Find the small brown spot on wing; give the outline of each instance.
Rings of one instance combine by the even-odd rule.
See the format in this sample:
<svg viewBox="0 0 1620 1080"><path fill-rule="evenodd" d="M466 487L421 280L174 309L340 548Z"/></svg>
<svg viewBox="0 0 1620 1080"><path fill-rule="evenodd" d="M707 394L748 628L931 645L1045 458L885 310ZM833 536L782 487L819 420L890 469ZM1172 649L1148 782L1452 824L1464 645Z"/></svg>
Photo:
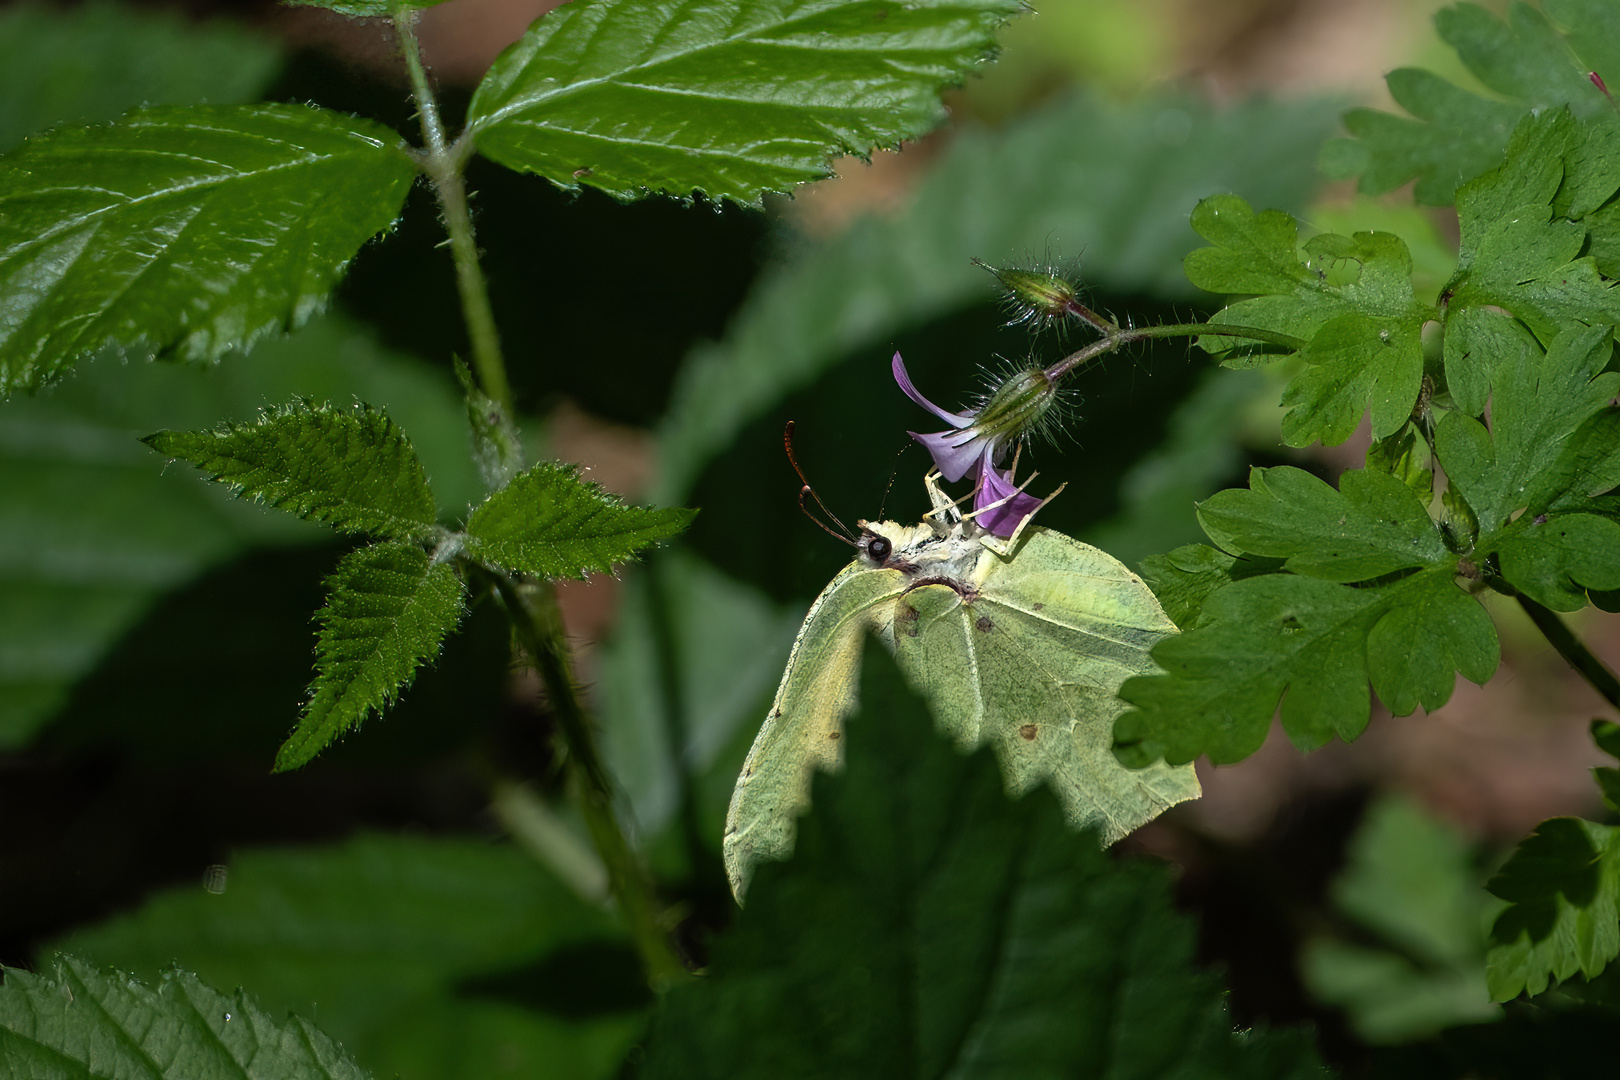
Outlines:
<svg viewBox="0 0 1620 1080"><path fill-rule="evenodd" d="M1044 609L1045 603L1037 602L1033 604L1033 610L1040 611Z"/></svg>
<svg viewBox="0 0 1620 1080"><path fill-rule="evenodd" d="M910 637L917 637L920 632L919 625L920 614L917 609L903 602L897 606L895 630Z"/></svg>
<svg viewBox="0 0 1620 1080"><path fill-rule="evenodd" d="M1019 733L1022 738L1027 741L1034 741L1037 737L1039 727L1035 724L1027 724L1020 727Z"/></svg>
<svg viewBox="0 0 1620 1080"><path fill-rule="evenodd" d="M994 627L993 621L987 616L981 616L976 619L975 625L976 629L981 632L988 633L992 631Z"/></svg>
<svg viewBox="0 0 1620 1080"><path fill-rule="evenodd" d="M773 719L782 717L782 712L780 708L773 708L771 715Z"/></svg>
<svg viewBox="0 0 1620 1080"><path fill-rule="evenodd" d="M836 730L828 733L828 739L832 741L838 741L841 737L841 732Z"/></svg>

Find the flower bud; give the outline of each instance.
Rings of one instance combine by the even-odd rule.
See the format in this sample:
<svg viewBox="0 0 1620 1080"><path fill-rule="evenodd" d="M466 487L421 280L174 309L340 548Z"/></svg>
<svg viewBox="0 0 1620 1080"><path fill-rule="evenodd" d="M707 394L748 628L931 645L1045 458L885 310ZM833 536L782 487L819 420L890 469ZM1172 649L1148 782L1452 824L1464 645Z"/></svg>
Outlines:
<svg viewBox="0 0 1620 1080"><path fill-rule="evenodd" d="M1027 269L1015 267L995 267L976 259L974 263L992 273L1002 287L1004 303L1010 314L1008 325L1027 324L1038 330L1055 325L1062 326L1072 319L1079 319L1107 333L1110 327L1080 302L1078 286L1054 269Z"/></svg>
<svg viewBox="0 0 1620 1080"><path fill-rule="evenodd" d="M1016 370L1003 380L990 394L975 416L973 427L984 436L1001 446L1010 446L1036 431L1057 399L1057 386L1044 370L1035 367Z"/></svg>

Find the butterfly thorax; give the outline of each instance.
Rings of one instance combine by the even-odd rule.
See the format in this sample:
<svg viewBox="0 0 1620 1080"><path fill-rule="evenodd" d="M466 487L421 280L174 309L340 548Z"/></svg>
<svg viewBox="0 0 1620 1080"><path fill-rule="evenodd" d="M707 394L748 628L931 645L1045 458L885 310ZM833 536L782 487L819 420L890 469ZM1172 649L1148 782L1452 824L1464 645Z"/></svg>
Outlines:
<svg viewBox="0 0 1620 1080"><path fill-rule="evenodd" d="M960 592L976 591L981 575L975 572L987 550L977 536L970 535L971 527L961 524L941 530L926 524L906 526L891 522L872 522L860 521L861 532L857 547L859 561L871 569L897 570L918 585L931 582L950 584Z"/></svg>

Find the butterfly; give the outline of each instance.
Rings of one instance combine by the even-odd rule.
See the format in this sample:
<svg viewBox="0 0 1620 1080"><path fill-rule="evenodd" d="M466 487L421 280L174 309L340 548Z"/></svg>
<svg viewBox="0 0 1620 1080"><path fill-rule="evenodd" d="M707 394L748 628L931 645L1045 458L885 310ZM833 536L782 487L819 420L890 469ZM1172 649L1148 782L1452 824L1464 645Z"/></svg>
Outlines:
<svg viewBox="0 0 1620 1080"><path fill-rule="evenodd" d="M1112 755L1114 718L1125 709L1116 692L1127 677L1157 671L1148 651L1176 628L1140 577L1105 552L1025 520L1008 539L991 535L959 512L932 471L924 480L933 509L918 525L860 521L855 560L829 583L812 605L795 642L778 691L736 784L727 815L723 855L734 895L741 901L756 863L790 857L798 815L807 808L813 771L840 767L843 719L855 709L860 657L866 635L874 632L893 651L909 682L927 698L939 729L965 751L988 742L996 751L1009 794L1018 795L1044 782L1054 789L1072 826L1097 826L1109 844L1176 804L1201 794L1191 764L1127 769Z"/></svg>

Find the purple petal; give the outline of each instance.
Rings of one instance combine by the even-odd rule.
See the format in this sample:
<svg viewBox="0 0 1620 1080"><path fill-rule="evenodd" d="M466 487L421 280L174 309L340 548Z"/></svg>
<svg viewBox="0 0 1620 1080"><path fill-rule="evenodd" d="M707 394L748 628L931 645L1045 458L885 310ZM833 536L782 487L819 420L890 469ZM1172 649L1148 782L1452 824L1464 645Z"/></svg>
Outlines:
<svg viewBox="0 0 1620 1080"><path fill-rule="evenodd" d="M926 434L907 432L928 449L936 467L948 482L956 482L976 469L993 447L992 443L969 429Z"/></svg>
<svg viewBox="0 0 1620 1080"><path fill-rule="evenodd" d="M894 378L904 393L915 403L927 409L955 428L965 428L973 422L974 414L970 413L965 414L953 413L944 410L929 401L918 392L909 378L900 353L896 352L893 357L891 368Z"/></svg>
<svg viewBox="0 0 1620 1080"><path fill-rule="evenodd" d="M1005 472L989 467L981 469L979 486L974 499L974 510L991 505L1003 499L1009 500L1001 505L977 515L974 520L991 533L1004 538L1010 537L1021 522L1042 506L1042 500L1017 489L1011 478L1010 469Z"/></svg>

